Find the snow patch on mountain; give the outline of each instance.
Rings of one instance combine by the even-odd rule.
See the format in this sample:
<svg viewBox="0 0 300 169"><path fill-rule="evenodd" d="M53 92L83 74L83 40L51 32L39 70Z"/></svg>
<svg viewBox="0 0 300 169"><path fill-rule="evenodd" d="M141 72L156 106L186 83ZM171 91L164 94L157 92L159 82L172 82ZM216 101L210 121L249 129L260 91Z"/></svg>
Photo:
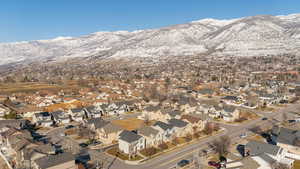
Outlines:
<svg viewBox="0 0 300 169"><path fill-rule="evenodd" d="M110 58L151 57L155 58L162 57L182 56L203 54L209 51L221 56L255 56L272 54L291 53L296 53L300 47L300 14L294 14L285 16L273 16L265 15L226 20L204 19L184 24L170 26L158 29L139 30L131 32L127 31L107 32L98 32L79 37L58 37L54 39L11 43L0 43L0 65L6 64L17 63L44 62L53 61L58 62L73 58L79 59L88 57L101 58Z"/></svg>

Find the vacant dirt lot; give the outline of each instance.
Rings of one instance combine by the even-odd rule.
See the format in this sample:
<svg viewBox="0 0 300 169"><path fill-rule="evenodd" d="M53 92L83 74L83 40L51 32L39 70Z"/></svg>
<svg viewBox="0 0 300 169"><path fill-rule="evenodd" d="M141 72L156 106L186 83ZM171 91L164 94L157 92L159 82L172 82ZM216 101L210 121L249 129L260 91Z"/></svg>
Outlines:
<svg viewBox="0 0 300 169"><path fill-rule="evenodd" d="M145 125L143 120L138 119L134 118L127 118L129 119L120 120L116 120L112 121L112 123L119 126L124 129L129 130L135 130L144 126Z"/></svg>

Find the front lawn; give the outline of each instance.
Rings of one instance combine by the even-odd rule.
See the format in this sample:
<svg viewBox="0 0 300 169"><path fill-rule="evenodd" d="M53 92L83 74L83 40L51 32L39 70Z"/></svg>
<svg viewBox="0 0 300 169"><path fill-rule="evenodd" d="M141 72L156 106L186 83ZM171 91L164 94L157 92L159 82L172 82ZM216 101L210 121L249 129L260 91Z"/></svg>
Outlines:
<svg viewBox="0 0 300 169"><path fill-rule="evenodd" d="M140 151L141 154L147 157L153 156L153 155L157 154L160 150L154 147L149 147L151 148L147 148Z"/></svg>
<svg viewBox="0 0 300 169"><path fill-rule="evenodd" d="M113 147L115 148L112 148L108 150L107 149L107 153L111 155L119 158L123 160L136 161L144 159L141 157L142 156L136 155L130 159L129 160L129 155L121 152L119 150L117 147Z"/></svg>

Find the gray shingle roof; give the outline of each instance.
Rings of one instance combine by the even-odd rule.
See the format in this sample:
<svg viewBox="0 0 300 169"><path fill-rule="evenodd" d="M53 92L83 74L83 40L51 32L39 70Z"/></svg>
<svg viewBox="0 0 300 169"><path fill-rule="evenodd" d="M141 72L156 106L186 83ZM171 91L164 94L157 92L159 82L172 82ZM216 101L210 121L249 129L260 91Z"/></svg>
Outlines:
<svg viewBox="0 0 300 169"><path fill-rule="evenodd" d="M102 128L108 124L109 124L109 122L104 120L100 118L93 118L95 119L90 119L86 122L89 124L94 124L94 125L96 129Z"/></svg>
<svg viewBox="0 0 300 169"><path fill-rule="evenodd" d="M117 132L122 130L122 128L118 126L111 123L109 123L103 127L103 130L107 133L112 133Z"/></svg>
<svg viewBox="0 0 300 169"><path fill-rule="evenodd" d="M78 113L84 110L81 108L74 108L76 109L72 109L70 110L74 113Z"/></svg>
<svg viewBox="0 0 300 169"><path fill-rule="evenodd" d="M50 167L57 166L57 165L65 163L70 161L74 161L75 164L75 158L73 154L65 152L65 153L60 154L56 155L52 155L43 157L35 160L35 162L41 169L45 169Z"/></svg>
<svg viewBox="0 0 300 169"><path fill-rule="evenodd" d="M253 155L260 155L264 153L265 153L276 156L279 152L281 149L281 148L275 145L273 145L261 142L255 141L250 141L246 144L246 148L250 150L250 154Z"/></svg>
<svg viewBox="0 0 300 169"><path fill-rule="evenodd" d="M239 99L235 96L226 96L222 98L225 100L232 100L237 101Z"/></svg>
<svg viewBox="0 0 300 169"><path fill-rule="evenodd" d="M185 127L188 123L184 121L176 119L170 119L168 122L169 124L176 127L181 128Z"/></svg>
<svg viewBox="0 0 300 169"><path fill-rule="evenodd" d="M151 105L145 108L145 110L149 112L155 112L160 110L160 106L155 106Z"/></svg>
<svg viewBox="0 0 300 169"><path fill-rule="evenodd" d="M226 112L230 112L231 113L235 111L236 109L236 107L232 106L225 105L224 108L225 113Z"/></svg>
<svg viewBox="0 0 300 169"><path fill-rule="evenodd" d="M138 131L138 134L148 137L152 135L154 136L158 134L160 132L152 127L146 126L142 128L141 127Z"/></svg>
<svg viewBox="0 0 300 169"><path fill-rule="evenodd" d="M153 125L156 126L157 126L164 130L172 129L174 127L172 125L159 121L158 121Z"/></svg>
<svg viewBox="0 0 300 169"><path fill-rule="evenodd" d="M272 132L274 135L276 131L277 133L276 132L277 136L277 142L278 142L290 145L295 145L295 143L300 137L300 131L296 130L294 130L286 128L277 128L277 131L276 128L274 128Z"/></svg>
<svg viewBox="0 0 300 169"><path fill-rule="evenodd" d="M119 134L119 139L120 139L129 143L132 143L139 140L139 139L143 137L135 133L130 131L125 130L123 131Z"/></svg>

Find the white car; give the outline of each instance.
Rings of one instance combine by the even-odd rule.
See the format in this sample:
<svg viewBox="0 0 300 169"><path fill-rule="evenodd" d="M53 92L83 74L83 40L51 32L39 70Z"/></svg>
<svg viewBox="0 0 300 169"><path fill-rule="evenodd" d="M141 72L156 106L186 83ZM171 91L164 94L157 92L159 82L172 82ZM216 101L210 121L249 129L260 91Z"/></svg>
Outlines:
<svg viewBox="0 0 300 169"><path fill-rule="evenodd" d="M240 138L244 138L248 136L247 135L246 133L242 133L240 136Z"/></svg>

